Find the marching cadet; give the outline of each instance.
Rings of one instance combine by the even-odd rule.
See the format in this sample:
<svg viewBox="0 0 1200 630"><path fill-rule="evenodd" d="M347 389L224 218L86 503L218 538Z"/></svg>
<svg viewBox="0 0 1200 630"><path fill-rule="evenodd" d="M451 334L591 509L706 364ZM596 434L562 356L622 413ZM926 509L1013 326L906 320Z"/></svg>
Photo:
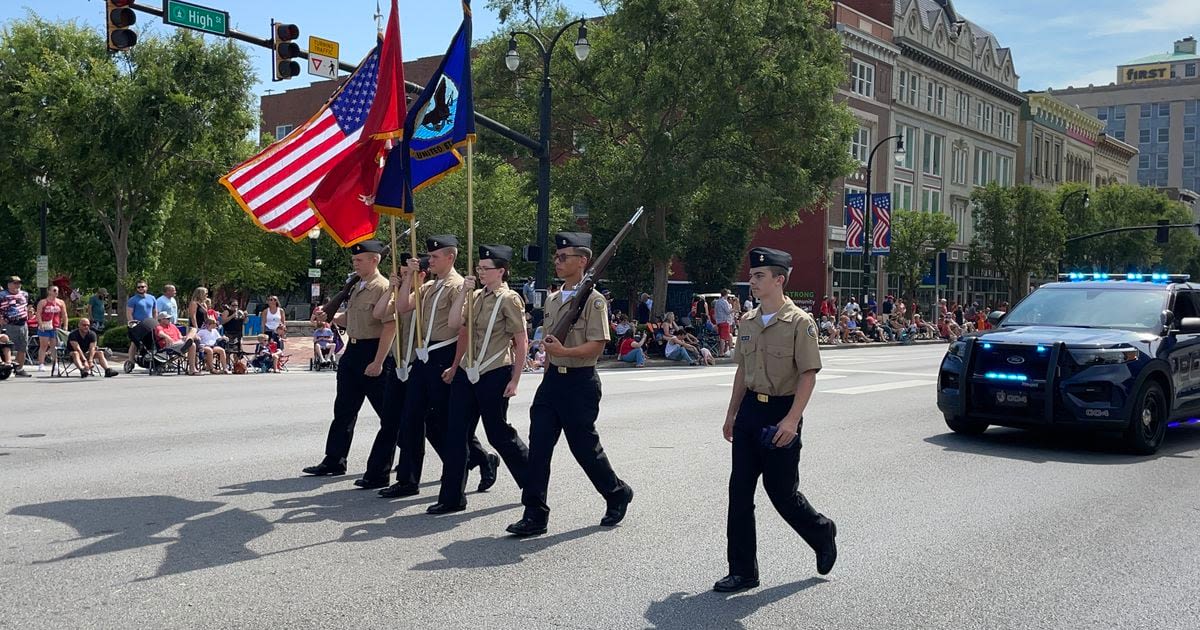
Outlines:
<svg viewBox="0 0 1200 630"><path fill-rule="evenodd" d="M479 248L479 259L474 274L464 277L464 288L450 309L449 326L460 329L450 389L448 424L443 454L443 470L438 501L426 510L430 515L464 511L469 437L474 435L481 417L488 442L497 450L519 487L523 487L528 458L528 448L507 420L508 400L516 394L528 346L523 299L506 284L513 249L502 245L484 245ZM473 357L466 357L468 341L472 343ZM470 306L465 305L467 294L474 295ZM470 322L465 314L468 308L474 310ZM482 288L475 290L477 276ZM473 328L469 336L467 326Z"/></svg>
<svg viewBox="0 0 1200 630"><path fill-rule="evenodd" d="M759 475L775 509L815 552L818 574L829 574L837 558L835 523L815 510L798 490L798 471L803 413L812 395L820 365L816 325L809 315L784 296L784 286L791 271L791 255L780 250L758 247L749 251L750 289L760 305L742 316L735 356L738 367L723 429L724 438L732 443L732 469L730 477L727 529L729 574L714 584L715 592L733 592L758 587L754 501Z"/></svg>
<svg viewBox="0 0 1200 630"><path fill-rule="evenodd" d="M426 435L443 462L448 408L449 378L442 377L454 361L459 330L450 326L449 320L451 309L463 287L463 278L454 268L457 255L458 239L452 235L438 235L426 239L429 271L438 278L424 281L420 290L421 312L415 316L422 330L417 331L416 361L410 365L399 439L400 451L396 484L380 491L380 495L389 498L418 495L425 451L424 446ZM478 489L483 492L495 484L500 458L485 452L473 433L468 440L469 468L480 467L481 478ZM409 271L401 281L395 311L399 316L414 311L416 305L412 297L413 282L425 279L418 259L409 259L408 264Z"/></svg>
<svg viewBox="0 0 1200 630"><path fill-rule="evenodd" d="M337 369L337 390L334 406L334 416L328 434L324 458L319 465L303 468L304 473L317 476L345 474L357 417L365 397L382 420L385 416L385 379L380 375L386 370L391 371L393 364L388 352L395 330L394 322L377 319L372 312L375 303L389 292L389 281L377 271L385 247L378 240L366 240L351 247L353 269L360 279L348 298L346 311L327 315L318 307L311 318L314 323L328 320L347 329L348 343Z"/></svg>
<svg viewBox="0 0 1200 630"><path fill-rule="evenodd" d="M384 413L367 462L367 469L362 478L355 481L355 485L363 489L383 488L389 486L391 471L395 457L404 405L408 365L415 359L413 346L415 334L413 312L400 316L395 334L400 337L398 345L391 346L396 369L387 371L383 376L386 382ZM382 321L392 317L395 311L393 292L389 290L380 297L373 309L374 316ZM406 262L412 255L403 252L399 258L404 274L408 272ZM395 351L398 346L400 355L395 356Z"/></svg>
<svg viewBox="0 0 1200 630"><path fill-rule="evenodd" d="M585 307L565 339L557 339L548 332L542 343L547 356L547 365L530 410L529 464L522 495L525 510L522 520L507 527L509 533L522 537L546 533L549 514L547 493L553 450L561 434L565 434L570 450L596 489L606 500L606 511L600 522L601 526L615 526L623 519L634 494L632 488L618 478L610 465L595 428L601 394L601 384L594 367L609 338L608 308L605 298L593 289L589 295L577 295L576 290L593 258L590 233L560 232L555 235L556 253L554 260L556 275L563 279L563 288L548 299L544 311L545 331L550 331L578 300L585 300Z"/></svg>

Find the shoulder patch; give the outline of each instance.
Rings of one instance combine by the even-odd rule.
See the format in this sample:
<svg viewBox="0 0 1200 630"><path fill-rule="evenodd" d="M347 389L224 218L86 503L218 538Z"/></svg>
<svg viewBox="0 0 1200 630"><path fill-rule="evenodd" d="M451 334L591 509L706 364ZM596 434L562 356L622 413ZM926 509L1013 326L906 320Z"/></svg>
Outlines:
<svg viewBox="0 0 1200 630"><path fill-rule="evenodd" d="M807 332L808 336L814 339L817 339L817 330L815 324L810 323L807 327Z"/></svg>
<svg viewBox="0 0 1200 630"><path fill-rule="evenodd" d="M597 298L593 300L593 308L598 310L604 307L604 302L603 298Z"/></svg>

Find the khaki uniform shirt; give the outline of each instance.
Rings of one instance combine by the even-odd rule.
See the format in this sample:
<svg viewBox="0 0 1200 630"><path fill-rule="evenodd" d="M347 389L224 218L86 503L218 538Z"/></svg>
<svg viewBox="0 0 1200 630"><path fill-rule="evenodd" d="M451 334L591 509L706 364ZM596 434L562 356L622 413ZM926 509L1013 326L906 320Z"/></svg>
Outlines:
<svg viewBox="0 0 1200 630"><path fill-rule="evenodd" d="M458 330L449 327L449 314L454 302L463 286L463 278L457 271L452 269L445 277L436 281L430 280L423 285L421 291L421 302L422 316L420 322L422 326L421 335L425 340L427 346L439 342L458 337ZM440 289L440 298L437 298L436 313L434 309L434 301Z"/></svg>
<svg viewBox="0 0 1200 630"><path fill-rule="evenodd" d="M389 279L377 272L373 277L359 281L353 289L347 303L346 315L345 315L347 334L351 339L377 339L382 335L383 321L375 318L372 313L375 304L384 295L390 291Z"/></svg>
<svg viewBox="0 0 1200 630"><path fill-rule="evenodd" d="M588 341L608 341L610 337L607 301L598 291L593 290L586 298L588 302L578 319L572 327L566 339L558 340L566 347L577 347ZM543 327L546 335L550 335L559 317L559 313L581 296L575 295L567 303L563 303L563 292L559 291L550 296L545 303ZM549 362L556 366L571 368L590 367L597 365L597 358L586 359L571 357L548 357Z"/></svg>
<svg viewBox="0 0 1200 630"><path fill-rule="evenodd" d="M800 375L808 371L822 369L819 355L817 327L811 316L786 298L784 305L764 327L760 305L743 316L739 326L739 338L736 350L736 362L742 367L745 386L753 392L770 396L787 396L794 395Z"/></svg>
<svg viewBox="0 0 1200 630"><path fill-rule="evenodd" d="M511 349L514 336L525 329L524 304L519 294L502 285L495 293L482 288L474 291L473 340L475 361L481 364L500 352L500 357L482 369L483 374L495 369L512 365L514 360ZM486 349L483 344L489 321L498 300L501 304ZM464 324L467 320L467 305L464 304ZM463 365L467 365L465 355Z"/></svg>

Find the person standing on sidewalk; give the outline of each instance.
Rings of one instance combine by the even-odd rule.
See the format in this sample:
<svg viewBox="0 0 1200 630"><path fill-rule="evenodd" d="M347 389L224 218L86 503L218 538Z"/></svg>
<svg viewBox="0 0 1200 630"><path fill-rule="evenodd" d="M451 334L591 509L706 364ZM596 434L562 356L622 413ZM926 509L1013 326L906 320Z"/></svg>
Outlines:
<svg viewBox="0 0 1200 630"><path fill-rule="evenodd" d="M554 260L556 275L564 280L563 289L547 300L544 323L547 334L543 342L548 361L543 379L536 392L530 411L529 465L521 499L525 507L522 519L508 526L506 531L518 537L545 534L550 511L547 496L553 452L560 436L565 434L571 452L597 491L606 499L606 511L599 524L610 528L622 521L634 494L632 488L618 477L609 462L595 427L601 396L601 385L595 366L610 336L606 300L594 289L587 296L576 293L584 275L593 260L590 233L560 232L555 235L556 254ZM584 301L581 314L564 340L549 333L578 301Z"/></svg>
<svg viewBox="0 0 1200 630"><path fill-rule="evenodd" d="M758 247L749 250L750 289L761 305L743 316L736 358L738 367L722 433L732 445L732 468L730 477L727 529L729 574L714 584L715 592L735 592L759 586L754 500L760 475L773 507L816 553L817 571L823 576L831 571L837 556L835 523L814 509L798 489L798 472L803 414L814 390L817 372L821 369L816 325L809 315L784 296L784 287L791 270L791 255L780 250Z"/></svg>
<svg viewBox="0 0 1200 630"><path fill-rule="evenodd" d="M356 422L364 400L368 400L381 420L385 417L385 379L381 376L384 370L392 371L394 365L388 354L395 331L394 320L389 316L383 320L373 316L373 308L380 297L389 291L389 281L377 271L385 247L379 240L366 240L351 247L352 265L359 280L352 290L344 313L324 313L319 307L313 311L312 320L315 324L326 321L345 327L348 339L346 349L337 367L337 391L334 403L334 416L328 434L324 457L318 465L306 467L301 471L309 476L345 475Z"/></svg>
<svg viewBox="0 0 1200 630"><path fill-rule="evenodd" d="M728 299L729 289L721 289L720 298L714 301L714 321L716 325L719 339L718 344L718 355L724 357L731 351L732 345L733 308Z"/></svg>
<svg viewBox="0 0 1200 630"><path fill-rule="evenodd" d="M3 326L2 330L13 347L13 361L14 365L13 374L19 377L31 377L23 368L26 359L28 344L29 294L22 289L22 279L14 274L7 279L6 288L0 291L0 322Z"/></svg>

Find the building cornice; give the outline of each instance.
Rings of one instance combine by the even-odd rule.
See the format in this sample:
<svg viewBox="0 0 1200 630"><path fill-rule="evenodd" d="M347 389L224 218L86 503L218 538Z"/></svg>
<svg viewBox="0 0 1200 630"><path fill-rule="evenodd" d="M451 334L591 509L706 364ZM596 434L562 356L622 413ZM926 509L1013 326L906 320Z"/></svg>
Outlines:
<svg viewBox="0 0 1200 630"><path fill-rule="evenodd" d="M1141 153L1137 147L1119 140L1107 134L1102 133L1099 137L1096 147L1097 152L1113 158L1122 163L1127 163L1134 157Z"/></svg>
<svg viewBox="0 0 1200 630"><path fill-rule="evenodd" d="M1019 106L1026 102L1026 97L1018 91L999 84L956 62L948 60L929 52L916 41L905 37L897 37L895 41L901 50L901 55L940 72L982 91L986 92L1011 104Z"/></svg>
<svg viewBox="0 0 1200 630"><path fill-rule="evenodd" d="M900 54L900 50L891 44L869 34L845 24L840 23L836 25L836 29L841 35L845 47L891 65Z"/></svg>

